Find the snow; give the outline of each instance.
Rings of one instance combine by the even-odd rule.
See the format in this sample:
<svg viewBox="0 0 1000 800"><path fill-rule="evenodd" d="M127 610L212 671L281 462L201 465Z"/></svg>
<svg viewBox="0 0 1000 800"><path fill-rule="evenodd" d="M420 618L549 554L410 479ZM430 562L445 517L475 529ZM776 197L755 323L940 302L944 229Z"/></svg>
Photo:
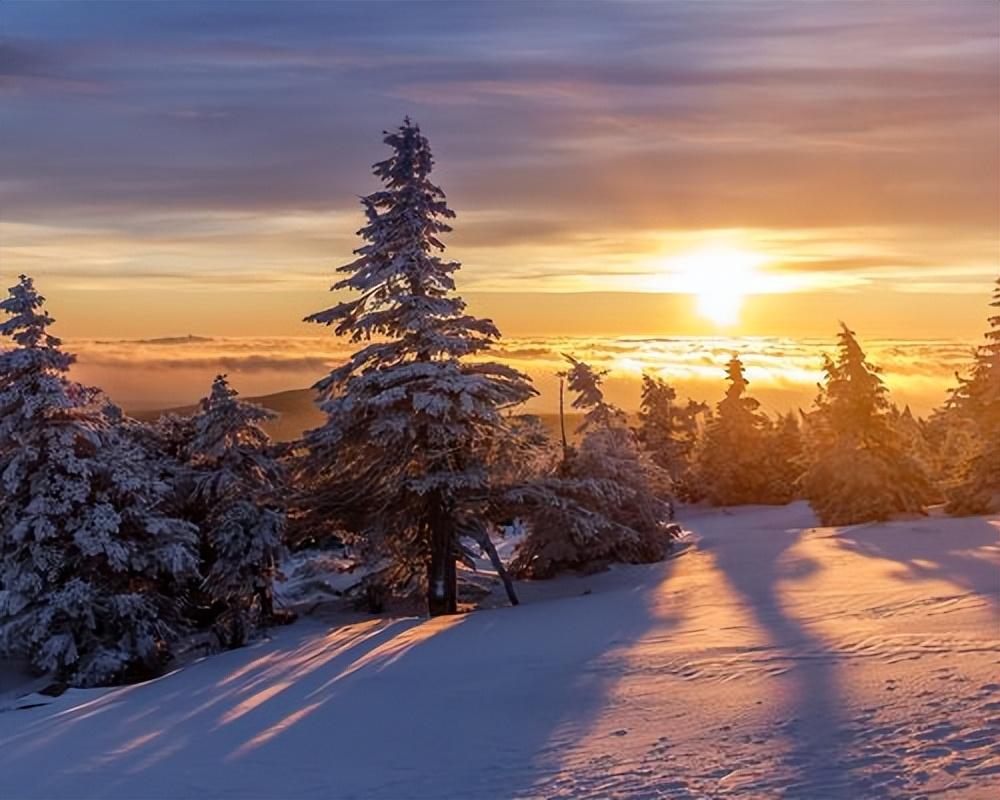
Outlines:
<svg viewBox="0 0 1000 800"><path fill-rule="evenodd" d="M681 521L695 532L696 544L667 562L518 585L523 605L443 618L326 617L306 619L244 649L206 658L153 682L111 690L71 690L55 700L32 694L19 702L51 704L0 714L0 784L4 798L106 798L251 797L316 798L669 797L1000 797L1000 517L925 518L836 529L818 527L804 503L722 510L682 509Z"/></svg>

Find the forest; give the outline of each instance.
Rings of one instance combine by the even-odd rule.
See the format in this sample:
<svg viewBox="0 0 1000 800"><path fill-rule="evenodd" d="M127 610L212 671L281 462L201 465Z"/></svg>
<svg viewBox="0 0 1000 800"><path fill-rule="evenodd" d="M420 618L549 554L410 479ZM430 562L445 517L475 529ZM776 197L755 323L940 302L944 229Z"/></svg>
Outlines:
<svg viewBox="0 0 1000 800"><path fill-rule="evenodd" d="M74 357L49 330L55 321L32 278L22 274L1 304L0 397L0 655L25 660L59 685L85 687L129 683L162 674L184 642L197 635L212 652L244 646L262 630L294 619L274 596L284 560L307 546L346 554L358 567L349 598L367 612L406 608L437 617L466 610L467 579L478 558L490 561L516 605L515 580L546 580L562 573L593 573L615 563L646 564L668 558L683 530L684 510L699 506L778 505L805 499L823 526L844 526L924 514L933 505L956 517L1000 511L1000 281L984 305L985 338L938 408L925 419L897 406L855 332L843 321L811 407L773 417L761 412L737 352L719 371L718 398L685 398L657 374L644 374L635 418L605 399L602 372L567 352L559 396L581 421L554 438L538 418L518 410L536 391L529 376L488 358L501 333L491 320L470 316L455 284L460 263L446 259L444 239L454 214L432 176L433 160L428 140L409 118L384 137L389 154L372 169L382 187L361 199L364 220L359 245L332 288L346 299L307 318L357 346L353 356L314 386L326 422L292 443L271 442L261 426L272 412L243 400L224 374L214 380L193 416L167 415L150 424L130 418L97 388L70 379ZM496 545L518 531L512 557L501 558Z"/></svg>

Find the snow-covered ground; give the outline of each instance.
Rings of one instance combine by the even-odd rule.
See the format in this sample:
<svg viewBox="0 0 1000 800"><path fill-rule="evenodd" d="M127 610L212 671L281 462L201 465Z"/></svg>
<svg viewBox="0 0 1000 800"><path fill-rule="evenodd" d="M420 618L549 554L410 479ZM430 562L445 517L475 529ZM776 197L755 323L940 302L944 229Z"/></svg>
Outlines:
<svg viewBox="0 0 1000 800"><path fill-rule="evenodd" d="M690 513L685 523L699 535L697 546L662 564L520 586L524 605L435 620L415 618L302 621L249 648L208 658L151 683L106 691L70 691L49 705L0 713L0 797L223 798L765 797L828 798L1000 797L1000 518L928 519L837 529L815 528L807 507L793 506Z"/></svg>

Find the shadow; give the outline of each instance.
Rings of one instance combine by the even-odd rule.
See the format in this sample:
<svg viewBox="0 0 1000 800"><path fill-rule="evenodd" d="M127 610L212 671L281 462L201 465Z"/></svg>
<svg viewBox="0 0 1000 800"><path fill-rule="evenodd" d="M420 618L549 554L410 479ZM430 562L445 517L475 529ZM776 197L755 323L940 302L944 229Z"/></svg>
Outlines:
<svg viewBox="0 0 1000 800"><path fill-rule="evenodd" d="M11 712L0 717L0 760L5 782L18 789L10 796L69 797L174 797L216 793L210 786L178 785L177 780L192 772L192 765L211 762L217 770L235 748L278 725L292 710L305 706L305 694L375 650L393 641L405 641L405 632L419 625L420 619L371 620L329 633L311 622L284 630L276 640L258 642L243 650L223 653L200 661L150 682L103 691L71 690L47 708L36 713ZM248 785L245 796L260 796L260 786ZM77 697L95 697L81 703Z"/></svg>
<svg viewBox="0 0 1000 800"><path fill-rule="evenodd" d="M970 517L962 518L930 517L917 520L888 523L876 527L860 526L843 530L837 538L838 545L857 555L891 561L899 566L897 577L904 579L937 579L983 597L1000 606L1000 518Z"/></svg>
<svg viewBox="0 0 1000 800"><path fill-rule="evenodd" d="M757 653L768 673L792 689L788 700L789 716L778 724L776 732L786 743L781 759L786 775L768 775L754 790L785 796L832 799L861 797L850 773L849 762L852 734L842 714L835 666L836 658L824 640L789 613L779 593L779 582L806 578L820 567L815 561L791 553L803 536L803 529L816 524L809 510L793 505L786 510L766 509L741 514L738 521L716 518L715 524L741 525L740 531L727 531L723 547L719 539L706 533L700 547L714 555L716 565L766 635L769 644L763 653ZM775 513L783 514L784 528L774 526Z"/></svg>
<svg viewBox="0 0 1000 800"><path fill-rule="evenodd" d="M657 612L652 597L674 567L668 563L613 571L613 589L583 597L582 590L606 576L562 579L581 588L572 597L446 618L372 619L332 631L308 619L248 648L207 658L152 682L103 692L69 692L48 708L0 715L0 774L11 797L169 798L203 796L262 797L494 797L527 794L540 778L558 770L567 741L561 731L586 729L601 712L607 690L618 678L606 655L628 647L652 625L668 631L674 620Z"/></svg>

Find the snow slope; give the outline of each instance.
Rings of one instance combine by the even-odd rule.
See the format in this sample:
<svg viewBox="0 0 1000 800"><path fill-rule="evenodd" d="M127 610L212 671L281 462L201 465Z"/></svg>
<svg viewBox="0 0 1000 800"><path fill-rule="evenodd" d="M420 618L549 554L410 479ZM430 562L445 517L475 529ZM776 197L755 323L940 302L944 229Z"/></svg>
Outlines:
<svg viewBox="0 0 1000 800"><path fill-rule="evenodd" d="M116 690L68 692L50 705L0 714L0 797L221 798L763 797L830 798L901 797L1000 797L1000 518L929 519L838 529L815 528L807 507L793 506L690 513L685 522L701 536L697 547L666 563L522 586L524 605L435 620L365 618L335 629L318 619L301 622L247 649L208 658L151 683Z"/></svg>

